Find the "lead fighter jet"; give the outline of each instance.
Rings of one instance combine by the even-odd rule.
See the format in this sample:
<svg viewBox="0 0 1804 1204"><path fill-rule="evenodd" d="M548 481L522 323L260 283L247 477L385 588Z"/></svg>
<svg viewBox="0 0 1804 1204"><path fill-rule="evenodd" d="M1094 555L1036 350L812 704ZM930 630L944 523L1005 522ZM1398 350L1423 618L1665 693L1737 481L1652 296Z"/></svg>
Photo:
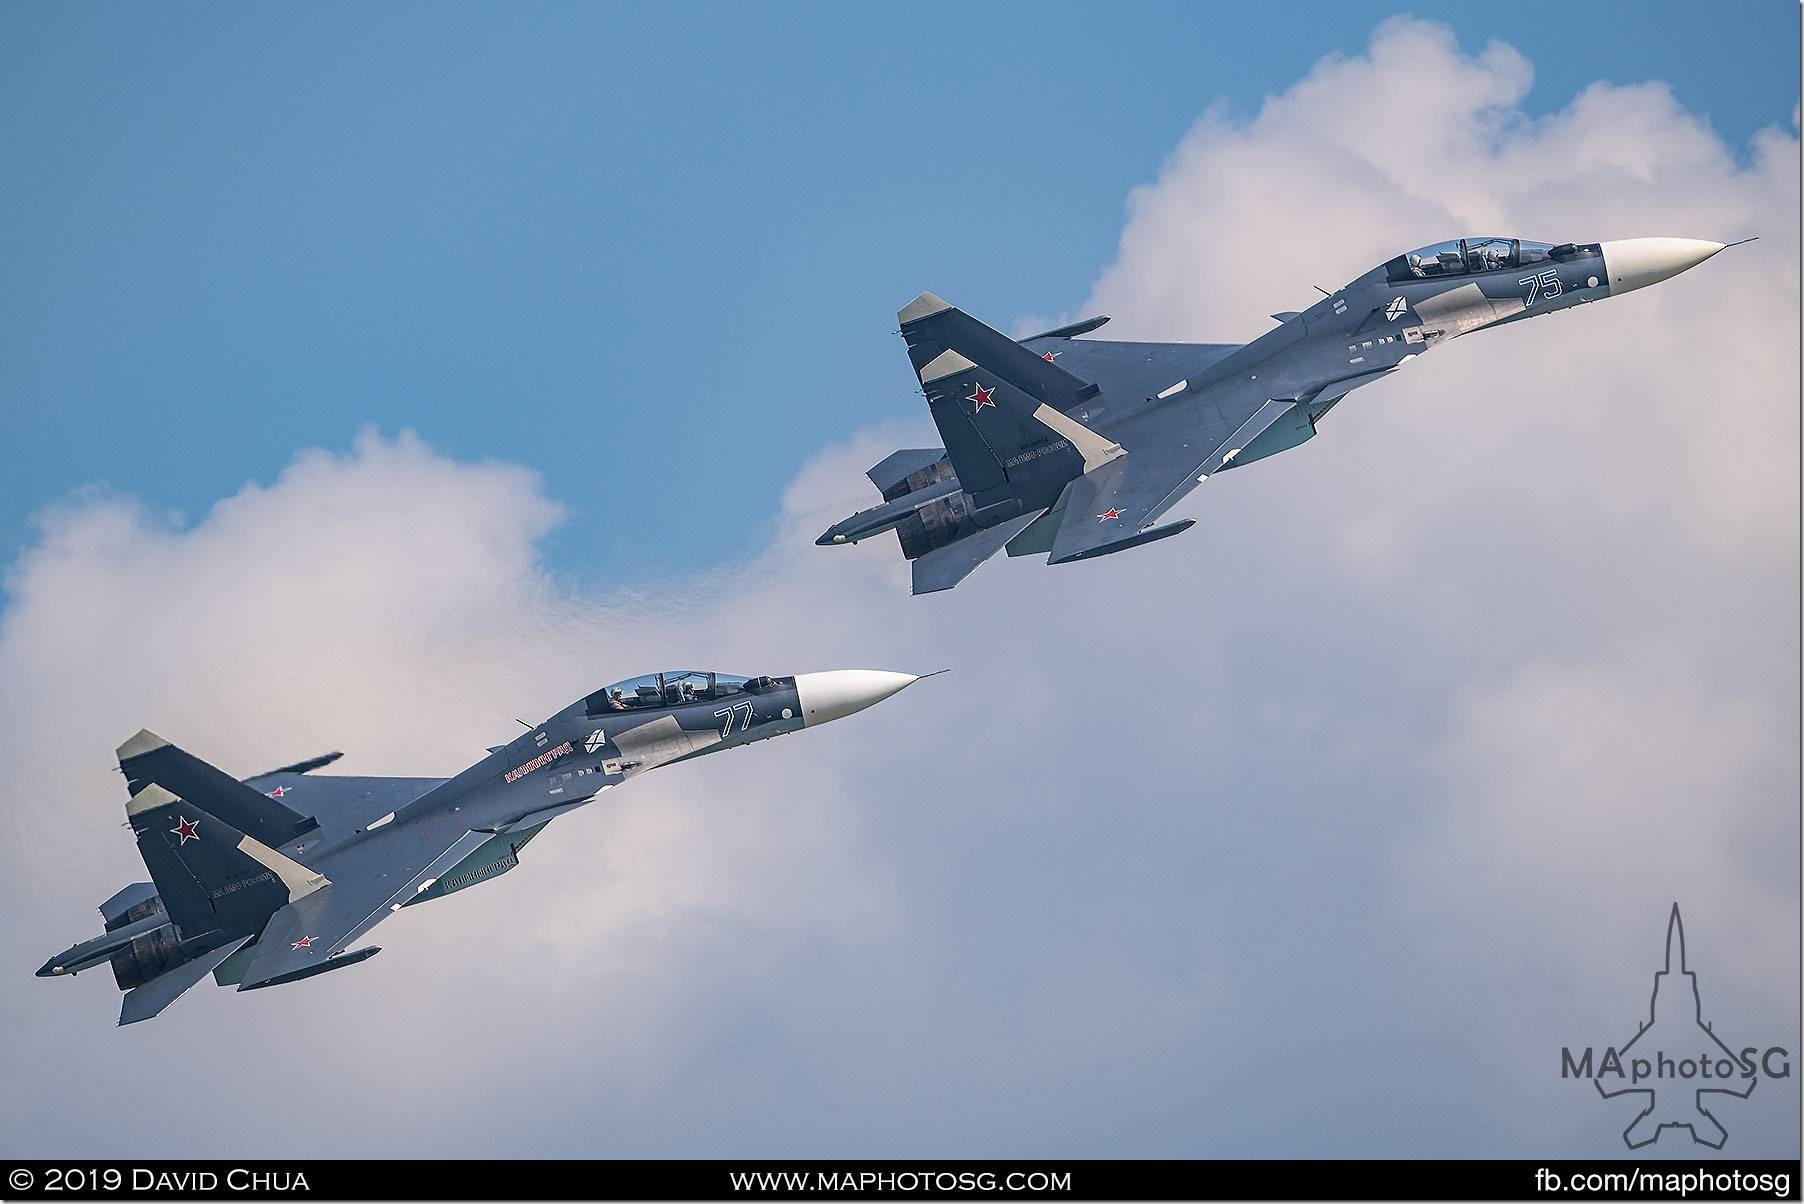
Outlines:
<svg viewBox="0 0 1804 1204"><path fill-rule="evenodd" d="M1353 389L1378 381L1426 350L1473 331L1625 293L1672 277L1725 249L1722 243L1667 237L1557 246L1511 238L1468 238L1422 248L1383 263L1303 311L1274 314L1279 326L1246 345L1142 343L1077 339L1110 320L1099 316L1016 342L927 292L899 311L901 331L945 448L898 450L867 472L885 502L834 525L816 541L823 545L854 542L894 529L912 566L914 594L950 589L1004 546L1011 556L1044 554L1053 565L1106 555L1181 533L1195 521L1157 522L1200 482L1309 440L1321 418Z"/></svg>
<svg viewBox="0 0 1804 1204"><path fill-rule="evenodd" d="M37 975L61 977L109 962L123 995L120 1025L152 1018L211 972L217 983L245 990L290 983L365 960L380 950L353 942L394 911L491 880L517 865L519 850L553 819L590 801L603 790L660 766L829 722L867 708L919 680L911 674L843 669L775 679L678 670L614 684L579 700L450 779L310 775L339 756L336 752L240 781L145 730L117 749L130 794L125 811L152 881L128 885L100 906L106 932L48 959Z"/></svg>

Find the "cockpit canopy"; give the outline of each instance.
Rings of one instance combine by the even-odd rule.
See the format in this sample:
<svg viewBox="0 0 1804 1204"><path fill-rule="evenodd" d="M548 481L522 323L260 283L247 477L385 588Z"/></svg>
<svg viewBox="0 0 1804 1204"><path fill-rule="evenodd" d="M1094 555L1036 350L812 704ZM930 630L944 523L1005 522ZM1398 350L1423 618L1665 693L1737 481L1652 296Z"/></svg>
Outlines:
<svg viewBox="0 0 1804 1204"><path fill-rule="evenodd" d="M722 698L758 690L775 683L768 677L751 678L705 671L676 670L647 675L611 684L585 699L590 714L663 708Z"/></svg>
<svg viewBox="0 0 1804 1204"><path fill-rule="evenodd" d="M1395 259L1386 264L1389 281L1398 284L1420 279L1474 274L1522 267L1551 260L1564 260L1586 252L1595 253L1595 247L1583 247L1570 243L1554 245L1502 237L1484 237L1452 240L1417 249Z"/></svg>

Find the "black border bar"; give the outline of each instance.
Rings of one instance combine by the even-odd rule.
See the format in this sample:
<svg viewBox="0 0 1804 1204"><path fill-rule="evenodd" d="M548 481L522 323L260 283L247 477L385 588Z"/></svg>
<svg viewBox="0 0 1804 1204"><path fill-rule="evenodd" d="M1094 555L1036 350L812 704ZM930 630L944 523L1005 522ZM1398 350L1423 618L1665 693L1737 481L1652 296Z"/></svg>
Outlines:
<svg viewBox="0 0 1804 1204"><path fill-rule="evenodd" d="M1491 1160L1190 1161L1186 1160L831 1160L457 1161L451 1160L11 1161L0 1158L0 1201L21 1200L522 1200L526 1201L829 1200L1255 1200L1800 1200L1799 1161L1711 1159L1557 1161Z"/></svg>

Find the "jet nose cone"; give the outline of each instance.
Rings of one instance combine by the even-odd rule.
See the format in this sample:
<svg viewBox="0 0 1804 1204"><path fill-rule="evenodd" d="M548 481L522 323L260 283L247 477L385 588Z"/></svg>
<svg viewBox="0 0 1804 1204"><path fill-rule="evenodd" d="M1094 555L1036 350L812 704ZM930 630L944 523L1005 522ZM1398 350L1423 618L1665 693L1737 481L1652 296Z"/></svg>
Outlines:
<svg viewBox="0 0 1804 1204"><path fill-rule="evenodd" d="M798 699L805 727L822 724L863 710L891 696L917 681L917 676L904 673L869 670L838 670L800 674L795 677Z"/></svg>
<svg viewBox="0 0 1804 1204"><path fill-rule="evenodd" d="M1669 279L1701 263L1724 249L1725 244L1705 240L1656 237L1602 242L1601 249L1611 295L1617 295Z"/></svg>

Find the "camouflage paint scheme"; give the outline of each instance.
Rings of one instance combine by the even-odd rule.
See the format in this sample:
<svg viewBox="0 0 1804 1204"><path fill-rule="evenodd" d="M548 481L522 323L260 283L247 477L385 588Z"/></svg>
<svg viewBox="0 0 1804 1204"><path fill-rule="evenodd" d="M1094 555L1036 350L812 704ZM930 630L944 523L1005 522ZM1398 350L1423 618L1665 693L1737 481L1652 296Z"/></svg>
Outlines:
<svg viewBox="0 0 1804 1204"><path fill-rule="evenodd" d="M1723 243L1661 238L1557 245L1508 238L1456 239L1395 257L1299 312L1274 314L1279 326L1246 345L1116 342L1078 338L1109 321L1101 316L1016 342L926 292L899 311L901 331L945 448L899 450L868 472L885 502L834 525L817 543L852 543L893 529L913 567L913 593L950 589L1002 547L1012 556L1044 554L1053 565L1102 556L1182 532L1195 520L1156 525L1190 490L1215 475L1294 447L1312 437L1320 420L1351 390L1373 383L1444 342L1475 331L1596 301L1666 279L1723 250Z"/></svg>
<svg viewBox="0 0 1804 1204"><path fill-rule="evenodd" d="M519 850L555 818L592 800L602 791L652 769L829 722L879 702L918 679L908 674L844 670L777 678L676 671L617 683L580 699L449 779L333 776L310 772L338 758L336 753L240 781L145 730L117 750L130 793L127 815L152 882L128 885L100 907L107 931L48 960L37 974L50 978L109 963L124 994L120 1024L149 1019L211 972L218 983L247 990L289 983L364 960L380 950L351 947L359 937L395 911L492 880L517 865Z"/></svg>

